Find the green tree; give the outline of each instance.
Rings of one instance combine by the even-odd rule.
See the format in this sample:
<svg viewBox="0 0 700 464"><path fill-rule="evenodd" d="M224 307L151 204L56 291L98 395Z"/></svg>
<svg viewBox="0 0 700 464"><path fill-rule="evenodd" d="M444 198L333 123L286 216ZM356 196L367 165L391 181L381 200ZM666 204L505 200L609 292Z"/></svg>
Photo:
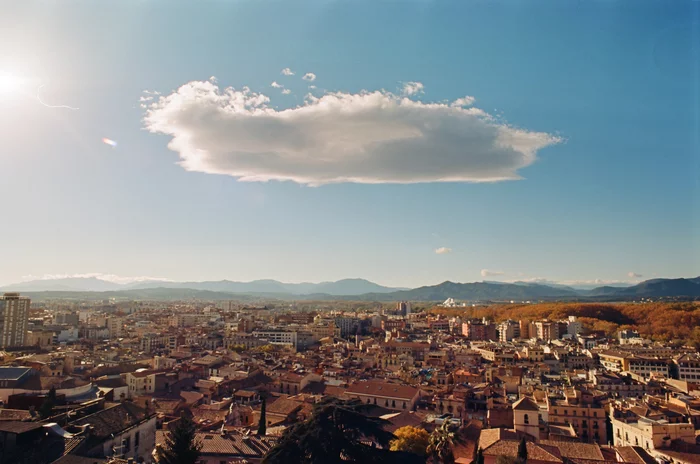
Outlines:
<svg viewBox="0 0 700 464"><path fill-rule="evenodd" d="M52 416L54 408L56 404L56 390L53 386L49 391L45 399L39 409L39 414L42 419L45 419Z"/></svg>
<svg viewBox="0 0 700 464"><path fill-rule="evenodd" d="M390 441L390 451L406 451L421 456L426 456L430 437L430 434L422 428L410 426L404 426L395 431L394 434L396 438Z"/></svg>
<svg viewBox="0 0 700 464"><path fill-rule="evenodd" d="M427 450L432 462L444 464L452 464L455 462L453 450L454 445L459 441L457 434L454 432L449 420L445 420L439 428L436 428L430 436L428 449Z"/></svg>
<svg viewBox="0 0 700 464"><path fill-rule="evenodd" d="M156 448L156 459L159 464L196 464L199 457L202 444L196 440L196 430L194 422L187 415L182 414L176 426L172 432L167 435L165 445Z"/></svg>
<svg viewBox="0 0 700 464"><path fill-rule="evenodd" d="M382 428L388 421L364 415L369 406L357 400L342 401L331 397L326 397L314 405L311 417L288 428L279 441L268 453L263 460L263 464L286 464L294 462L309 464L344 464L356 462L369 463L390 462L393 455L403 455L403 453L394 453L365 444L363 441L372 441L382 446L387 446L393 435Z"/></svg>
<svg viewBox="0 0 700 464"><path fill-rule="evenodd" d="M262 436L266 435L266 395L262 394L262 400L260 414L260 418L257 431L258 435Z"/></svg>
<svg viewBox="0 0 700 464"><path fill-rule="evenodd" d="M528 456L527 447L527 443L524 437L523 437L520 442L518 446L517 457L519 462L524 463L528 462L527 461Z"/></svg>

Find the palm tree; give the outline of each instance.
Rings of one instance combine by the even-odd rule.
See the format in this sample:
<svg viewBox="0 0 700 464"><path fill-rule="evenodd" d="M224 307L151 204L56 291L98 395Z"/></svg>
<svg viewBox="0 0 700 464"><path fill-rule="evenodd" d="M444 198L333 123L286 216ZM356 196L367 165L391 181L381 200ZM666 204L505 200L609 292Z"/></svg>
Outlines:
<svg viewBox="0 0 700 464"><path fill-rule="evenodd" d="M387 462L388 455L399 454L376 448L374 444L386 447L393 435L383 429L386 420L363 415L368 406L357 400L343 401L328 397L315 404L312 417L287 429L275 447L270 450L263 460L264 464L285 464L293 462L300 462L314 464L345 464L355 462L369 463L380 462Z"/></svg>
<svg viewBox="0 0 700 464"><path fill-rule="evenodd" d="M453 451L453 447L459 440L457 435L451 428L450 420L445 420L440 427L434 430L430 437L428 448L428 453L433 463L452 464L455 462Z"/></svg>

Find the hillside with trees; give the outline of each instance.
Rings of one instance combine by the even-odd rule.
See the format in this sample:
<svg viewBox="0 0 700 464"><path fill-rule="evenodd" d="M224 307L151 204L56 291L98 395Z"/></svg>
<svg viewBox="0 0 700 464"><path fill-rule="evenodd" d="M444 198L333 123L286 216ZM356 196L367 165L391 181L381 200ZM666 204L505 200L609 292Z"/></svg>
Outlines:
<svg viewBox="0 0 700 464"><path fill-rule="evenodd" d="M613 337L619 329L629 328L638 330L642 336L653 340L691 345L700 348L700 302L651 302L649 303L565 303L521 304L495 305L471 308L450 308L434 307L430 313L454 316L481 318L486 317L497 322L509 319L518 320L563 319L570 315L577 316L588 330L603 332Z"/></svg>

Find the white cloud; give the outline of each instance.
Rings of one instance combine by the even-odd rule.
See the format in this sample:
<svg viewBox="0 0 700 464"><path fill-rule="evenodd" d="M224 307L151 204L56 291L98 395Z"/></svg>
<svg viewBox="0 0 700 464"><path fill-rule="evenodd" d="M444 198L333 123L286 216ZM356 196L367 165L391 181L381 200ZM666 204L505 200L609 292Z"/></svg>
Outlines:
<svg viewBox="0 0 700 464"><path fill-rule="evenodd" d="M281 84L280 84L275 81L273 81L270 85L271 87L276 88L282 88L285 87Z"/></svg>
<svg viewBox="0 0 700 464"><path fill-rule="evenodd" d="M172 280L160 277L140 276L121 276L113 274L97 273L79 273L77 274L45 274L41 276L27 275L22 277L23 281L36 280L52 280L74 278L94 278L119 284L126 284L135 282L152 281L172 281Z"/></svg>
<svg viewBox="0 0 700 464"><path fill-rule="evenodd" d="M447 247L442 247L435 249L435 253L438 254L448 254L452 252L452 249Z"/></svg>
<svg viewBox="0 0 700 464"><path fill-rule="evenodd" d="M149 95L160 95L160 92L156 91L154 91L144 90L143 93Z"/></svg>
<svg viewBox="0 0 700 464"><path fill-rule="evenodd" d="M471 96L464 96L466 97L459 98L454 101L449 105L452 107L464 107L473 105L475 101L475 98Z"/></svg>
<svg viewBox="0 0 700 464"><path fill-rule="evenodd" d="M304 80L312 82L316 79L317 76L313 73L309 72L310 73L306 73L302 78Z"/></svg>
<svg viewBox="0 0 700 464"><path fill-rule="evenodd" d="M181 167L190 171L229 175L244 181L290 180L301 184L314 185L343 182L369 183L488 182L521 179L517 171L535 162L538 150L560 142L559 138L550 134L519 129L500 122L481 109L453 107L448 103L425 103L383 91L363 91L355 94L341 92L325 93L318 97L309 94L300 106L278 111L272 107L268 96L248 89L221 88L209 81L193 81L151 103L144 117L144 125L150 132L171 135L168 147L179 154Z"/></svg>
<svg viewBox="0 0 700 464"><path fill-rule="evenodd" d="M628 277L635 279L642 278L643 276L643 275L633 272L629 272L628 275Z"/></svg>
<svg viewBox="0 0 700 464"><path fill-rule="evenodd" d="M209 81L215 84L218 83L218 79L214 76L210 76Z"/></svg>
<svg viewBox="0 0 700 464"><path fill-rule="evenodd" d="M308 88L311 89L315 89L318 88L314 85L309 85Z"/></svg>
<svg viewBox="0 0 700 464"><path fill-rule="evenodd" d="M281 93L287 95L291 93L291 90L289 89L283 89Z"/></svg>
<svg viewBox="0 0 700 464"><path fill-rule="evenodd" d="M424 85L420 82L406 82L403 86L402 91L403 95L409 96L424 92Z"/></svg>
<svg viewBox="0 0 700 464"><path fill-rule="evenodd" d="M281 74L282 74L286 76L291 76L295 74L289 67L282 69Z"/></svg>
<svg viewBox="0 0 700 464"><path fill-rule="evenodd" d="M500 271L490 270L486 269L482 269L481 272L481 276L484 277L500 276L505 274L504 272Z"/></svg>
<svg viewBox="0 0 700 464"><path fill-rule="evenodd" d="M152 96L141 96L139 99L140 102L145 102L152 101L154 97Z"/></svg>

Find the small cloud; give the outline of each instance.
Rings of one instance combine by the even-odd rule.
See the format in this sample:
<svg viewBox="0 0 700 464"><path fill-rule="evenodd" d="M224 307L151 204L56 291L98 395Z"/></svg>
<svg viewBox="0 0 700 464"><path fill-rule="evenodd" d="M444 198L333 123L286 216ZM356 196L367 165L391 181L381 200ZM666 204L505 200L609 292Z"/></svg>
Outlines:
<svg viewBox="0 0 700 464"><path fill-rule="evenodd" d="M154 91L144 90L143 93L149 95L160 95L160 92L156 91Z"/></svg>
<svg viewBox="0 0 700 464"><path fill-rule="evenodd" d="M481 272L481 276L484 277L500 276L505 274L504 272L500 271L490 270L486 269L482 269Z"/></svg>
<svg viewBox="0 0 700 464"><path fill-rule="evenodd" d="M309 85L308 88L311 89L315 89L318 88L314 85Z"/></svg>
<svg viewBox="0 0 700 464"><path fill-rule="evenodd" d="M475 98L471 96L464 96L466 97L459 98L454 101L449 105L452 107L464 107L471 106L475 102Z"/></svg>
<svg viewBox="0 0 700 464"><path fill-rule="evenodd" d="M281 71L281 74L287 76L291 76L295 74L289 67L285 68Z"/></svg>
<svg viewBox="0 0 700 464"><path fill-rule="evenodd" d="M291 90L289 89L283 89L281 93L287 95L291 93Z"/></svg>
<svg viewBox="0 0 700 464"><path fill-rule="evenodd" d="M435 249L435 253L438 254L448 254L452 252L452 249L447 247L442 247Z"/></svg>
<svg viewBox="0 0 700 464"><path fill-rule="evenodd" d="M313 73L309 72L310 73L306 73L302 78L302 79L307 81L312 82L316 79L317 76Z"/></svg>
<svg viewBox="0 0 700 464"><path fill-rule="evenodd" d="M214 76L210 76L209 81L215 84L218 83L218 79Z"/></svg>
<svg viewBox="0 0 700 464"><path fill-rule="evenodd" d="M147 102L153 100L153 96L141 96L139 99L140 102Z"/></svg>
<svg viewBox="0 0 700 464"><path fill-rule="evenodd" d="M642 278L643 276L643 275L633 272L629 272L628 275L628 277L635 279Z"/></svg>
<svg viewBox="0 0 700 464"><path fill-rule="evenodd" d="M424 85L420 82L405 82L402 90L402 94L408 96L409 96L424 92Z"/></svg>
<svg viewBox="0 0 700 464"><path fill-rule="evenodd" d="M172 280L163 277L141 276L121 276L113 274L97 273L79 273L77 274L45 274L42 276L28 275L22 276L22 281L37 280L51 280L77 278L94 278L119 284L125 284L137 282L152 281L172 282Z"/></svg>
<svg viewBox="0 0 700 464"><path fill-rule="evenodd" d="M282 88L285 87L281 84L280 84L275 81L273 81L270 85L271 87L276 88Z"/></svg>

